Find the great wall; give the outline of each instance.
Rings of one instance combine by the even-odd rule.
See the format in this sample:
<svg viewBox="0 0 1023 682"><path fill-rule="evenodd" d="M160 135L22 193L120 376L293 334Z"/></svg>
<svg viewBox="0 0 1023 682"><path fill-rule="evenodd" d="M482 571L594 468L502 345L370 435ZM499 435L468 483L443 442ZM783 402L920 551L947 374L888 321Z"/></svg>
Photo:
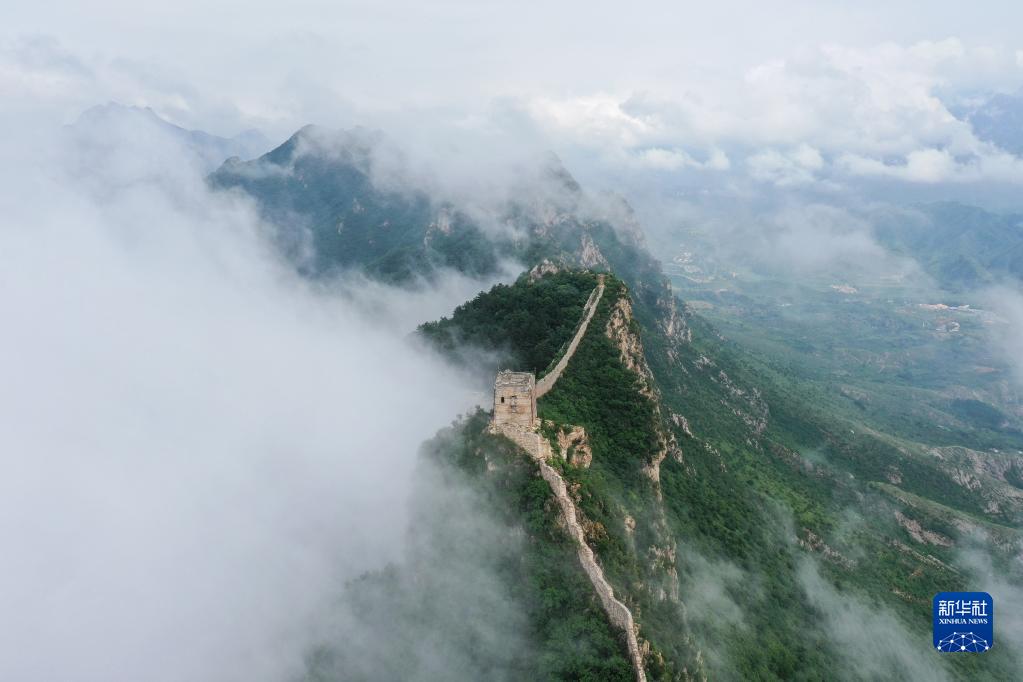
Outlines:
<svg viewBox="0 0 1023 682"><path fill-rule="evenodd" d="M631 612L625 604L615 597L613 591L585 538L575 504L560 473L548 463L554 456L552 445L538 430L540 425L537 415L536 401L553 388L572 358L586 332L604 293L604 275L598 275L598 283L588 299L579 326L561 358L549 372L537 382L532 373L505 371L499 372L495 380L494 403L494 415L490 427L491 432L506 436L513 441L536 461L541 475L550 486L559 507L559 518L577 547L577 553L581 566L588 577L612 625L623 631L632 665L638 682L646 682L642 653L639 646L636 626Z"/></svg>
<svg viewBox="0 0 1023 682"><path fill-rule="evenodd" d="M577 348L579 343L585 334L603 294L605 288L603 275L599 275L597 285L587 301L581 323L565 352L552 370L536 382L535 398L538 399L551 390L560 377Z"/></svg>

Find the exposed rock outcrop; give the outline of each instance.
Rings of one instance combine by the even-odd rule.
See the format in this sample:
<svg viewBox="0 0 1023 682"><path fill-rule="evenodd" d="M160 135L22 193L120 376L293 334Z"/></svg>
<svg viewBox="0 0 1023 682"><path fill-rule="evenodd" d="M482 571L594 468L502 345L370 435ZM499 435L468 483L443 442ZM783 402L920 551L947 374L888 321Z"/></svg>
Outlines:
<svg viewBox="0 0 1023 682"><path fill-rule="evenodd" d="M588 468L592 462L593 455L585 429L580 426L574 426L566 430L558 430L557 435L557 442L562 455L570 464L577 467Z"/></svg>
<svg viewBox="0 0 1023 682"><path fill-rule="evenodd" d="M694 438L694 436L688 421L685 416L672 412L671 415L671 419L674 424L681 429L684 434L690 438Z"/></svg>
<svg viewBox="0 0 1023 682"><path fill-rule="evenodd" d="M679 311L678 301L669 288L668 295L658 300L658 306L663 312L661 323L662 328L670 342L681 343L690 343L692 339L692 332L684 317ZM678 361L674 349L669 349L669 356L674 361Z"/></svg>
<svg viewBox="0 0 1023 682"><path fill-rule="evenodd" d="M632 306L627 297L622 296L615 303L606 327L605 332L619 350L620 358L625 366L638 375L642 385L641 393L649 398L655 399L653 377L645 358L642 342L634 326Z"/></svg>
<svg viewBox="0 0 1023 682"><path fill-rule="evenodd" d="M605 329L605 334L618 348L620 358L625 367L637 374L640 384L640 393L652 401L654 406L655 416L653 427L657 437L658 447L652 458L644 466L643 471L655 484L658 497L660 499L660 465L670 453L678 458L682 457L675 435L666 431L662 424L660 399L653 376L646 359L643 346L634 320L632 307L627 297L623 296L616 301Z"/></svg>
<svg viewBox="0 0 1023 682"><path fill-rule="evenodd" d="M546 276L558 273L563 268L549 259L545 259L533 267L528 274L529 283L534 283Z"/></svg>
<svg viewBox="0 0 1023 682"><path fill-rule="evenodd" d="M592 238L588 233L582 233L580 250L578 258L583 267L590 268L600 267L601 268L609 268L609 263Z"/></svg>
<svg viewBox="0 0 1023 682"><path fill-rule="evenodd" d="M953 541L949 538L939 533L925 529L918 521L908 517L897 510L894 515L900 526L904 528L914 540L921 543L949 547L953 546Z"/></svg>
<svg viewBox="0 0 1023 682"><path fill-rule="evenodd" d="M652 430L656 437L656 449L642 467L643 473L651 480L657 504L653 516L648 521L652 541L645 551L649 582L645 586L653 598L662 601L668 600L681 604L677 564L677 543L670 531L662 504L662 494L660 482L660 466L668 456L682 463L682 453L674 432L667 428L662 411L660 393L646 358L638 327L629 298L623 294L614 304L604 332L617 348L623 365L636 374L639 384L639 392L651 401L653 408ZM673 323L669 314L667 325L672 327L673 341L682 342L687 339L687 328L673 306L676 316ZM684 417L672 414L672 422L691 438L692 433Z"/></svg>
<svg viewBox="0 0 1023 682"><path fill-rule="evenodd" d="M856 565L854 561L846 557L828 545L823 538L816 534L808 528L802 528L802 537L797 538L798 544L805 549L819 553L827 560L845 567L850 568Z"/></svg>

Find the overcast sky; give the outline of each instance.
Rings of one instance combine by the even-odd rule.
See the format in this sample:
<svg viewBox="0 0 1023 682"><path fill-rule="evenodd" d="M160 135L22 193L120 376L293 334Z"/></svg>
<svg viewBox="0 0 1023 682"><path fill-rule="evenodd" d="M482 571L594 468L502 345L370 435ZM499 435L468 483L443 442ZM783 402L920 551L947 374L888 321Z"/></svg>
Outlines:
<svg viewBox="0 0 1023 682"><path fill-rule="evenodd" d="M568 157L587 153L608 167L737 174L773 185L840 186L851 178L895 180L915 185L1023 182L1023 169L1016 158L977 140L968 126L951 115L950 104L991 91L1013 92L1023 85L1023 40L1017 36L1023 9L1013 2L983 2L963 12L961 3L941 0L929 3L865 1L860 3L652 2L376 2L210 3L187 0L178 3L80 2L7 3L0 13L0 123L11 127L24 120L70 122L86 107L109 100L150 107L177 124L227 135L256 126L278 141L310 121L338 128L360 124L436 139L466 135L553 148Z"/></svg>
<svg viewBox="0 0 1023 682"><path fill-rule="evenodd" d="M513 2L295 2L291 3L205 2L186 1L177 3L73 2L8 3L3 24L9 34L52 36L81 57L120 60L154 78L179 79L201 91L213 84L228 87L227 97L246 91L260 99L277 93L283 79L314 84L363 104L463 104L497 96L574 96L600 91L663 89L676 92L708 80L741 78L746 69L804 48L830 43L863 48L887 42L905 45L954 37L969 45L1013 51L1021 47L1016 29L1023 17L1017 2L980 2L964 13L960 2L937 0L922 11L919 3L870 0L858 3L793 1L780 3L724 2ZM273 116L289 106L238 102L247 114Z"/></svg>

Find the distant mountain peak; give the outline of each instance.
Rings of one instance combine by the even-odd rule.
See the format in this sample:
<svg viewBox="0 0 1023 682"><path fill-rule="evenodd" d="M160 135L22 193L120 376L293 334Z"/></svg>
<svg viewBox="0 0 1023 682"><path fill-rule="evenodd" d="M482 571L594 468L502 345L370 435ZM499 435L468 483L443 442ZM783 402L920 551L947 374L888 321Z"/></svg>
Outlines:
<svg viewBox="0 0 1023 682"><path fill-rule="evenodd" d="M582 194L582 187L565 167L560 157L554 151L549 151L544 154L544 157L541 163L541 167L544 178L557 184L561 189L565 190L574 195L578 195Z"/></svg>
<svg viewBox="0 0 1023 682"><path fill-rule="evenodd" d="M966 110L961 117L969 123L975 135L982 140L989 142L1012 154L1023 155L1023 88L1013 93L995 93Z"/></svg>
<svg viewBox="0 0 1023 682"><path fill-rule="evenodd" d="M193 156L204 170L211 171L231 157L250 159L263 153L271 146L266 137L257 129L248 129L231 138L221 137L204 131L186 129L163 118L150 106L127 105L112 101L91 107L82 112L75 122L66 127L73 140L98 154L110 149L129 139L128 145L134 144L134 138L146 138L150 136L179 144L184 151Z"/></svg>

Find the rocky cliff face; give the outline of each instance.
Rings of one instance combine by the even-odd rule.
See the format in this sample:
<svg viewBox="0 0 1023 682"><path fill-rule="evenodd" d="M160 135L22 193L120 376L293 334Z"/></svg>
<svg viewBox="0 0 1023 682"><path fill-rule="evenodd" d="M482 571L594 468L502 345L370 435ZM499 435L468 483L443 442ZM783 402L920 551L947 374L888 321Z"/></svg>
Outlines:
<svg viewBox="0 0 1023 682"><path fill-rule="evenodd" d="M681 460L681 451L673 433L665 429L660 394L645 355L638 325L634 319L631 302L627 296L621 296L614 305L612 313L604 331L619 351L619 356L624 366L636 375L640 393L653 402L655 419L652 427L657 439L657 449L643 471L655 484L659 496L660 466L666 457L670 455ZM666 323L677 331L678 322L670 322Z"/></svg>

